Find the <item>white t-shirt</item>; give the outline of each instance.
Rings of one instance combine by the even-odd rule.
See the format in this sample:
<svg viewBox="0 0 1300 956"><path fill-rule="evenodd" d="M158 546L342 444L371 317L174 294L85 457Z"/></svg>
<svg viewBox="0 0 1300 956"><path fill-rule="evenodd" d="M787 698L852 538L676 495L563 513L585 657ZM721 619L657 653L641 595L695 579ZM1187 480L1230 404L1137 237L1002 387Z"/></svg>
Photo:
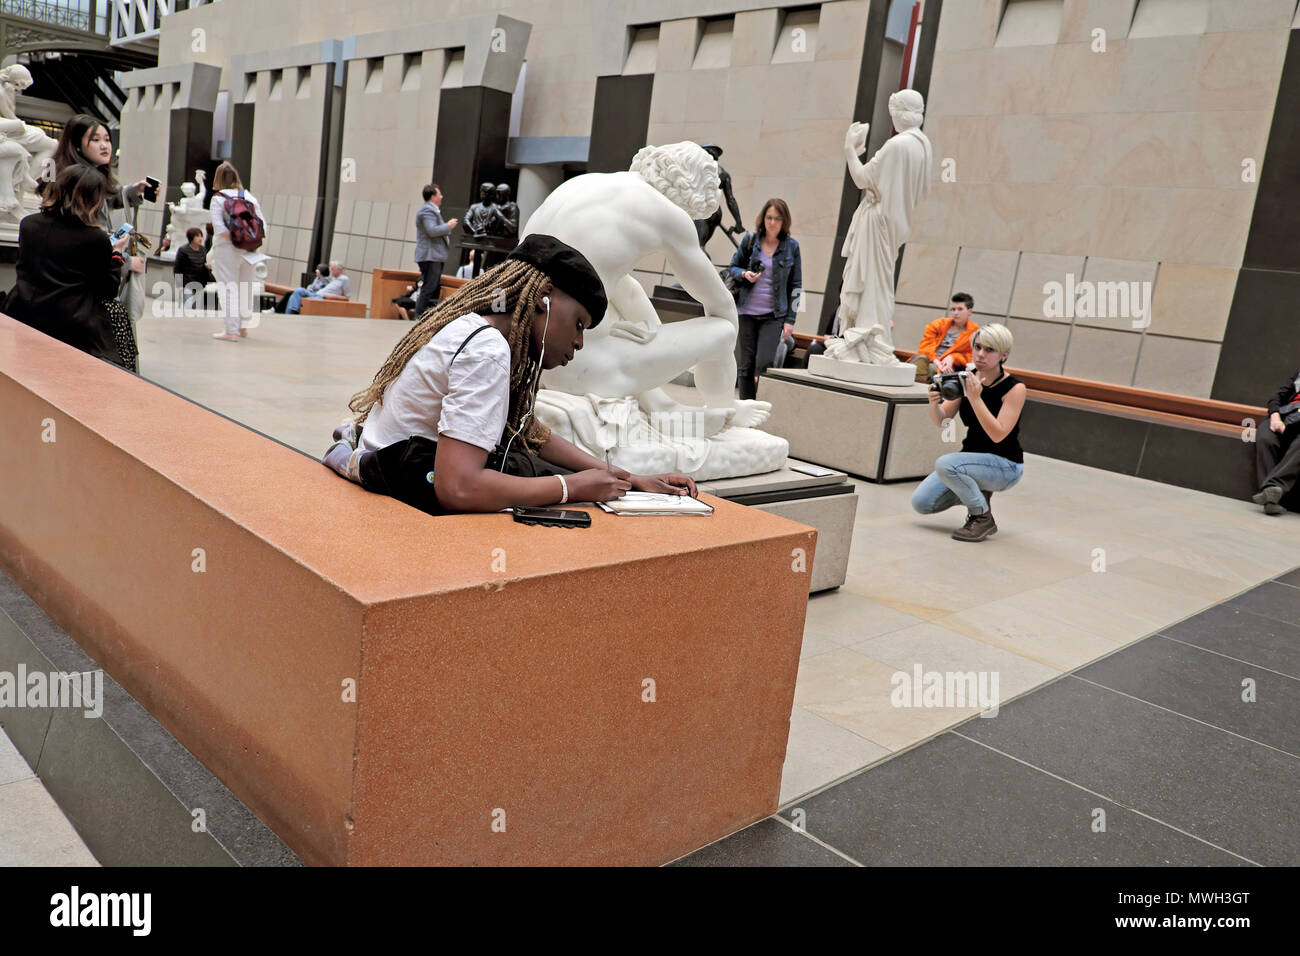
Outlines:
<svg viewBox="0 0 1300 956"><path fill-rule="evenodd" d="M419 350L385 392L382 401L374 406L363 425L361 447L372 452L417 435L437 440L442 434L491 452L500 439L507 423L509 403L510 348L504 336L494 328L477 334L451 363L451 358L474 330L490 323L474 312L453 320Z"/></svg>

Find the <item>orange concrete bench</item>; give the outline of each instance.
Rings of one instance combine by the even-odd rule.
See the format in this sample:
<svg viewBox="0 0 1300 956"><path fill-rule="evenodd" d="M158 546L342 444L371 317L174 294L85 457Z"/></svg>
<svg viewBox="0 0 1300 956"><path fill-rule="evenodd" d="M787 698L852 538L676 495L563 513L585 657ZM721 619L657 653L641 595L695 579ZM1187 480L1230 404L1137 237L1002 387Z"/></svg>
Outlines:
<svg viewBox="0 0 1300 956"><path fill-rule="evenodd" d="M349 484L313 460L184 399L0 315L0 565L168 730L304 859L311 864L655 864L667 862L776 810L816 538L808 527L719 499L713 518L620 518L595 511L590 530L525 527L500 514L433 518Z"/></svg>

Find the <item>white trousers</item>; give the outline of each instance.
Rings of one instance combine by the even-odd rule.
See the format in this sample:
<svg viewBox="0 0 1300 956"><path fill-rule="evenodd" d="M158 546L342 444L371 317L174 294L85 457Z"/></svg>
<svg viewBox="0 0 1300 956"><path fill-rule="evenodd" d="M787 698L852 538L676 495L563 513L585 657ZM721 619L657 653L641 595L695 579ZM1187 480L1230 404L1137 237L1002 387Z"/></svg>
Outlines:
<svg viewBox="0 0 1300 956"><path fill-rule="evenodd" d="M211 255L213 273L217 282L219 299L223 315L226 334L237 334L242 327L249 327L252 314L252 290L254 278L253 266L244 259L243 252L227 241L216 240Z"/></svg>

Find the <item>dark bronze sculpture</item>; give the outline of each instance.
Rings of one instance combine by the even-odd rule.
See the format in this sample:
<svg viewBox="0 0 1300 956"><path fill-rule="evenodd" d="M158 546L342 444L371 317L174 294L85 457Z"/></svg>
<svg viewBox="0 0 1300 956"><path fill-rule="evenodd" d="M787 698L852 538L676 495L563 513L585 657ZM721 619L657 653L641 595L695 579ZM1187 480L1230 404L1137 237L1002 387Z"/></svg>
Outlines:
<svg viewBox="0 0 1300 956"><path fill-rule="evenodd" d="M724 233L734 246L739 246L734 236L744 234L746 230L741 223L741 215L732 188L731 175L719 164L719 184L725 203L735 222L734 226L722 228ZM721 226L723 213L721 205L709 218L695 221L700 247L705 248L716 229ZM723 150L715 144L700 144L702 148L716 160L720 159Z"/></svg>
<svg viewBox="0 0 1300 956"><path fill-rule="evenodd" d="M463 225L465 230L472 236L477 238L485 236L490 233L494 217L492 198L494 190L493 184L484 182L479 186L479 201L471 205L466 213Z"/></svg>
<svg viewBox="0 0 1300 956"><path fill-rule="evenodd" d="M492 220L489 227L489 234L496 236L513 239L517 238L519 223L519 206L511 200L511 189L509 185L503 183L495 187L495 204L492 208Z"/></svg>

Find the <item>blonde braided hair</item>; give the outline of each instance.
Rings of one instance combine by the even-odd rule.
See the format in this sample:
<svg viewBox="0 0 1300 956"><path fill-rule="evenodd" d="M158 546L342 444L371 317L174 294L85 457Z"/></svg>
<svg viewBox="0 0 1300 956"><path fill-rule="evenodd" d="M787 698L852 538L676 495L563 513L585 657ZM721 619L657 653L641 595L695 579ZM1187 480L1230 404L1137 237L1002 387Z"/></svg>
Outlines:
<svg viewBox="0 0 1300 956"><path fill-rule="evenodd" d="M451 296L428 310L396 345L368 388L354 395L348 406L357 415L356 424L363 423L375 405L381 403L388 386L399 376L414 355L440 331L454 320L467 314L510 313L511 323L507 339L511 354L509 386L510 390L508 423L511 430L518 433L523 419L533 407L540 360L532 355L532 331L536 309L549 278L536 267L520 260L508 260L464 284ZM529 451L536 452L548 435L548 430L534 422L520 437Z"/></svg>

